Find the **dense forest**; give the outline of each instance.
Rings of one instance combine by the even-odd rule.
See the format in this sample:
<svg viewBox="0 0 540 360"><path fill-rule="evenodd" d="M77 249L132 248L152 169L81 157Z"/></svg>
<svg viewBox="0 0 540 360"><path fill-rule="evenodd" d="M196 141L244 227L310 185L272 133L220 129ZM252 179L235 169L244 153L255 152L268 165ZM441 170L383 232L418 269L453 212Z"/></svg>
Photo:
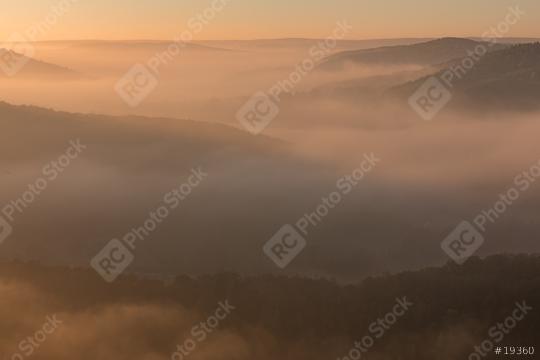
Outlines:
<svg viewBox="0 0 540 360"><path fill-rule="evenodd" d="M538 346L540 328L540 257L527 255L511 256L498 255L483 259L473 258L461 266L450 263L443 267L368 278L357 284L340 284L330 279L315 279L274 276L245 277L228 273L196 277L180 276L168 281L152 280L133 275L124 276L109 285L90 269L50 267L32 263L13 262L0 264L0 359L19 359L21 341L41 328L47 316L55 315L62 321L60 327L32 350L34 359L52 359L71 355L73 359L335 359L459 359L496 358L492 352L481 357L471 355L484 340L493 338L498 332L492 328L525 307L526 314L513 321L502 338L495 336L501 346ZM194 327L209 319L223 303L230 304L230 312L204 335L194 331Z"/></svg>

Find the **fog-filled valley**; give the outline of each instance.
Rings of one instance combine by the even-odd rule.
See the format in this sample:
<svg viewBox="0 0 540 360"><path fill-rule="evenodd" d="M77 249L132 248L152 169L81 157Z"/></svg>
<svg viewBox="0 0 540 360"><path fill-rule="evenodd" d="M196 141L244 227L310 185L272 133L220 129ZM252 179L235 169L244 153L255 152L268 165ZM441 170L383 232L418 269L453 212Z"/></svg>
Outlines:
<svg viewBox="0 0 540 360"><path fill-rule="evenodd" d="M436 37L354 40L343 37L314 39L218 40L183 42L140 40L80 40L38 41L0 49L0 360L21 360L31 355L38 359L176 359L324 359L357 360L369 352L367 359L476 359L474 351L490 326L514 311L516 303L538 304L540 233L540 142L540 44L536 38L478 38ZM194 336L192 327L218 308L228 313L214 331L203 331L194 349L177 348ZM504 341L532 346L539 330L536 312ZM38 347L19 342L45 322L53 327L52 335ZM371 323L391 310L398 325L379 328ZM354 345L369 333L376 346ZM408 298L414 310L401 309ZM348 26L338 23L338 30L347 33Z"/></svg>
<svg viewBox="0 0 540 360"><path fill-rule="evenodd" d="M12 211L16 232L3 246L2 258L32 259L54 263L84 265L105 243L142 224L149 213L160 205L166 193L185 182L194 168L209 174L148 239L137 244L137 255L131 271L155 273L202 273L228 270L254 274L277 270L261 251L262 245L281 227L314 212L324 197L336 190L348 190L336 205L309 230L307 251L286 271L308 275L331 275L346 280L358 280L367 275L445 263L446 257L439 244L455 225L491 207L520 174L539 164L540 157L534 137L538 130L536 109L487 111L471 106L450 106L432 122L423 121L393 89L414 88L414 81L441 68L440 61L457 54L446 52L445 47L474 46L482 42L462 39L442 39L419 43L422 49L439 48L433 64L386 64L373 66L373 51L357 50L355 62L368 54L367 63L346 63L338 69L325 65L345 55L325 57L289 92L282 94L279 115L262 135L252 136L238 122L236 113L253 92L266 90L295 71L294 63L319 42L300 40L189 45L160 71L158 88L137 107L129 107L114 91L114 80L133 63L163 48L161 43L113 42L43 43L37 47L39 59L84 75L79 79L56 79L54 73L30 88L24 84L38 77L28 64L28 76L17 76L1 81L9 92L2 95L7 101L81 113L139 114L145 117L88 115L3 104L0 109L3 130L1 196L5 211ZM534 206L539 196L534 176L524 195L488 227L482 254L537 251L538 211ZM28 205L13 206L49 162L60 156L74 139L85 145L81 154ZM339 181L360 167L368 156L373 167L358 180L337 188ZM382 47L380 53L404 54L417 44ZM362 48L361 43L340 42L333 51ZM498 43L492 54L514 51L512 45Z"/></svg>

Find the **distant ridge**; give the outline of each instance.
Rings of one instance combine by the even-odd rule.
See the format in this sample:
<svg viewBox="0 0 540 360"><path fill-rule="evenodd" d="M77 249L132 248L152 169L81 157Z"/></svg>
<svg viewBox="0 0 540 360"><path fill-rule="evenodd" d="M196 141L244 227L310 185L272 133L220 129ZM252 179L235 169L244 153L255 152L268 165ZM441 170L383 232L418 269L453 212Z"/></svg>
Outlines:
<svg viewBox="0 0 540 360"><path fill-rule="evenodd" d="M342 68L349 64L386 65L419 65L424 66L435 65L466 56L468 51L473 51L476 46L483 44L482 42L469 39L457 38L443 38L409 45L388 46L370 49L350 51L342 52L328 57L321 67L328 70L334 70ZM490 45L490 51L499 50L507 46L502 44Z"/></svg>
<svg viewBox="0 0 540 360"><path fill-rule="evenodd" d="M455 102L468 107L476 105L488 106L500 109L500 107L527 110L540 108L540 42L535 43L514 45L499 51L490 52L483 57L468 71L459 80L457 76L451 85L451 90ZM390 90L389 93L405 99L414 93L430 76L426 76L417 80L398 86ZM441 79L444 73L453 67L448 67L431 76Z"/></svg>
<svg viewBox="0 0 540 360"><path fill-rule="evenodd" d="M41 77L74 78L78 78L82 77L82 74L68 68L27 57L10 50L0 48L0 58L8 56L14 57L19 59L18 61L24 62L24 66L19 71L12 75L14 77L28 77L37 76ZM0 70L0 77L5 77L9 75Z"/></svg>
<svg viewBox="0 0 540 360"><path fill-rule="evenodd" d="M57 44L64 44L71 48L89 48L93 49L97 48L112 49L145 49L158 52L167 50L168 46L177 42L170 40L131 40L127 41L107 40L83 40L81 41L77 41L57 42ZM202 43L194 42L183 42L182 45L184 49L205 51L233 51L230 49L206 45Z"/></svg>

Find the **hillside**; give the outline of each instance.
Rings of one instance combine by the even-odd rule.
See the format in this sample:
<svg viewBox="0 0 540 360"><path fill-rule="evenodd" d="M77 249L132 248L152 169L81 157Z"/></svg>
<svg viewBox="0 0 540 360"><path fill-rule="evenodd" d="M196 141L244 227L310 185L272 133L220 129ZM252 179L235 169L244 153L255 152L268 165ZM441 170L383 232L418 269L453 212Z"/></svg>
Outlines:
<svg viewBox="0 0 540 360"><path fill-rule="evenodd" d="M17 78L26 77L38 78L47 77L52 77L58 79L74 79L81 78L82 75L70 69L31 58L28 58L23 55L13 52L13 51L0 48L0 57L6 61L10 59L16 59L16 61L25 65L14 75L8 74ZM0 77L7 77L7 74L0 70Z"/></svg>
<svg viewBox="0 0 540 360"><path fill-rule="evenodd" d="M400 359L404 360L465 359L488 335L488 329L520 310L515 303L525 308L532 307L504 338L501 344L537 345L540 317L536 307L540 302L540 258L536 256L500 256L483 259L472 258L463 266L449 264L443 267L368 279L358 284L343 286L330 280L266 276L242 277L228 273L197 277L179 276L165 283L125 275L113 284L107 284L91 270L47 267L29 263L0 263L0 312L3 320L0 326L0 348L6 352L14 348L12 341L39 322L42 314L56 314L63 323L40 350L40 359L63 359L74 350L83 355L76 359L93 359L120 358L165 360L170 358L177 346L193 336L190 330L213 313L220 302L229 304L233 309L206 340L199 342L192 355L197 359L208 357L224 359L333 359L345 357L356 341L370 335L374 343L365 351L369 359ZM389 315L399 302L408 303L393 322L384 323L384 330L372 324L380 319L390 319ZM14 309L25 307L24 321ZM130 347L125 348L123 338L133 340Z"/></svg>
<svg viewBox="0 0 540 360"><path fill-rule="evenodd" d="M348 64L361 65L376 65L380 66L397 65L419 65L424 66L435 65L466 56L468 51L473 51L476 46L486 43L467 39L455 38L444 38L410 45L389 46L371 49L352 51L346 51L328 57L321 66L322 69L331 70L336 70L344 67ZM489 46L492 51L503 48L507 45Z"/></svg>
<svg viewBox="0 0 540 360"><path fill-rule="evenodd" d="M5 206L15 200L37 179L47 178L49 185L25 211L14 215L13 234L1 244L0 259L31 259L83 266L102 249L108 241L142 223L151 211L164 204L164 196L187 182L193 169L200 169L209 175L183 202L151 237L151 241L141 242L136 267L161 272L188 272L197 269L217 269L237 264L241 267L270 268L272 264L261 261L262 253L258 242L264 241L267 231L273 231L274 223L267 224L278 216L285 217L291 206L283 201L290 196L286 189L306 188L304 178L321 180L319 164L294 153L288 143L265 136L255 136L230 126L189 120L127 116L114 116L60 112L31 106L15 106L0 102L0 125L4 131L0 137L0 169L4 175L0 179L0 202ZM84 145L83 152L53 176L43 170L66 155L71 141L78 141ZM288 172L298 176L297 180L283 174ZM246 254L237 253L238 248L244 249Z"/></svg>
<svg viewBox="0 0 540 360"><path fill-rule="evenodd" d="M540 43L515 45L506 49L489 53L483 57L468 71L461 78L456 77L449 87L452 93L454 106L475 107L485 107L502 108L517 110L534 110L540 107ZM405 99L412 94L431 76L427 76L391 89L389 93ZM452 69L452 65L448 68L432 75L441 80L444 73ZM453 66L460 62L458 59Z"/></svg>
<svg viewBox="0 0 540 360"><path fill-rule="evenodd" d="M62 112L31 106L16 106L0 101L0 125L14 137L18 138L17 143L7 138L0 142L0 152L11 155L3 157L0 163L15 161L35 161L38 157L45 159L53 157L64 148L68 140L80 138L94 149L88 153L92 160L104 165L118 166L128 169L132 166L150 169L156 167L158 163L166 169L168 164L174 169L184 162L191 163L211 161L215 158L221 158L225 155L233 157L239 156L246 159L252 156L262 156L269 155L284 147L281 142L264 137L257 139L249 134L228 126L187 120L156 118L148 118L136 116L113 116L94 114L81 114ZM167 149L165 153L158 154L149 150L157 146ZM28 142L40 149L37 155L34 150L20 145Z"/></svg>

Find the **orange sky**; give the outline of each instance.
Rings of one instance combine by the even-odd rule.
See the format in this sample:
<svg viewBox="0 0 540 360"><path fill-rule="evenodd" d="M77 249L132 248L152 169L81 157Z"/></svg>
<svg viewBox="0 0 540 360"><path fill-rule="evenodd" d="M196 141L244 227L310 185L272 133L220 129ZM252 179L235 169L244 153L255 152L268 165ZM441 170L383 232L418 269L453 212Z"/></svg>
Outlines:
<svg viewBox="0 0 540 360"><path fill-rule="evenodd" d="M370 38L466 36L481 36L484 31L497 24L507 15L509 6L518 5L525 14L519 22L512 26L507 36L520 37L540 37L540 2L536 0L381 0L223 0L54 0L0 0L2 10L0 25L0 39L5 40L14 32L24 32L34 28L35 40L76 39L172 39L183 31L190 29L189 21L218 1L226 2L222 11L213 12L215 16L198 29L194 39L238 39L300 37L323 37L328 36L338 20L347 20L355 27L348 37L357 39ZM191 20L192 25L202 20Z"/></svg>

